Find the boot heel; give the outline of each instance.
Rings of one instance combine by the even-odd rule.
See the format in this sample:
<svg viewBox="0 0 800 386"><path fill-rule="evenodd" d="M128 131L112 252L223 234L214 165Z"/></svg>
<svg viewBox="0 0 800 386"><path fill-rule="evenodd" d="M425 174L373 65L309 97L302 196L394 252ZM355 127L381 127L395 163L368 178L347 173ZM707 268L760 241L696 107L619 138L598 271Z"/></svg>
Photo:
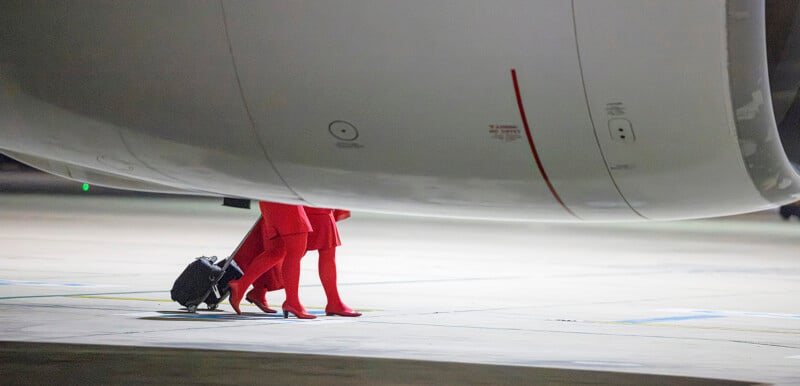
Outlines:
<svg viewBox="0 0 800 386"><path fill-rule="evenodd" d="M284 319L287 319L289 314L289 311L285 310L284 309L283 314Z"/></svg>

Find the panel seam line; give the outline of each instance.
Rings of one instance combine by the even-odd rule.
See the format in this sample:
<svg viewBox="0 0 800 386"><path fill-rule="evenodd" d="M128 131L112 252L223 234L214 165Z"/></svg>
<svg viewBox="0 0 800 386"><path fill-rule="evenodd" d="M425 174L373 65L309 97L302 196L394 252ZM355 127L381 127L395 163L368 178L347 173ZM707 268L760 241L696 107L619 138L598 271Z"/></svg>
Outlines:
<svg viewBox="0 0 800 386"><path fill-rule="evenodd" d="M266 148L256 128L255 122L245 96L240 77L236 60L234 54L228 26L227 17L223 1L221 0L219 2L221 8L224 30L227 43L239 94L249 122L251 130L265 157L272 169L284 185L294 196L303 201L305 201L287 182L285 178L280 173L270 157Z"/></svg>
<svg viewBox="0 0 800 386"><path fill-rule="evenodd" d="M620 197L636 215L644 219L648 219L648 218L635 209L622 193L620 188L614 178L604 151L600 143L589 100L587 88L585 82L583 67L580 51L577 28L577 22L575 10L575 0L571 0L571 4L573 28L575 40L576 54L579 70L579 75L588 113L589 118L592 128L593 135L594 135L598 150L604 163L606 170L613 185Z"/></svg>

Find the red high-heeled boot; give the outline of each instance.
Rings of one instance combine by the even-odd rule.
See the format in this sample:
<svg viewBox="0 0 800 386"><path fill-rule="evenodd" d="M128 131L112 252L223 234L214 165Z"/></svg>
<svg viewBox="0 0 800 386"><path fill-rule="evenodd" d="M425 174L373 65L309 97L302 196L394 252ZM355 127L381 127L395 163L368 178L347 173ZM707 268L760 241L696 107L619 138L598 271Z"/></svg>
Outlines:
<svg viewBox="0 0 800 386"><path fill-rule="evenodd" d="M335 315L349 317L357 317L362 315L344 304L341 300L338 292L337 283L337 274L335 260L335 247L319 250L318 270L320 279L327 298L327 305L325 311L327 316L331 316Z"/></svg>
<svg viewBox="0 0 800 386"><path fill-rule="evenodd" d="M335 316L354 317L358 317L362 315L360 312L355 311L351 308L340 302L338 305L332 305L329 303L326 307L325 311L327 316L332 316L337 315Z"/></svg>
<svg viewBox="0 0 800 386"><path fill-rule="evenodd" d="M283 249L276 248L271 250L263 252L254 258L250 264L246 268L244 274L240 279L229 282L230 288L230 297L229 302L237 314L241 315L239 305L247 288L263 274L279 262L283 257Z"/></svg>
<svg viewBox="0 0 800 386"><path fill-rule="evenodd" d="M229 302L234 310L237 314L241 315L241 310L240 312L239 305L243 296L244 289L240 288L243 284L238 280L233 280L228 283L230 289L230 293Z"/></svg>
<svg viewBox="0 0 800 386"><path fill-rule="evenodd" d="M284 318L288 318L289 312L301 319L315 319L315 315L308 314L300 302L299 295L300 261L305 253L307 236L306 233L285 236L284 239L286 246L286 256L283 262L282 271L285 286L286 300L282 306Z"/></svg>
<svg viewBox="0 0 800 386"><path fill-rule="evenodd" d="M262 286L256 286L254 283L254 288L249 291L245 297L248 302L257 306L261 310L266 313L277 313L277 310L269 308L266 297L267 289Z"/></svg>
<svg viewBox="0 0 800 386"><path fill-rule="evenodd" d="M291 305L286 302L284 302L282 306L282 310L283 312L284 318L288 318L290 313L295 315L299 319L316 319L316 315L308 314L302 305Z"/></svg>

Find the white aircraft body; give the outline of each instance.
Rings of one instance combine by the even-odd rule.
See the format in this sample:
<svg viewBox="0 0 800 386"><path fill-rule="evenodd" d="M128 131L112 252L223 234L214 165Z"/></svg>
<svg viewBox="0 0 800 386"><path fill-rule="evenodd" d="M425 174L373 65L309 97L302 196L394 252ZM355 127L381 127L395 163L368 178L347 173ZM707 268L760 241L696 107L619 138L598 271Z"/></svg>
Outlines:
<svg viewBox="0 0 800 386"><path fill-rule="evenodd" d="M480 218L562 221L617 221L718 216L768 208L800 198L800 179L791 162L792 147L782 145L779 127L791 126L798 81L794 71L796 1L697 0L401 0L232 1L222 0L107 1L103 0L38 2L19 0L0 4L0 151L44 171L92 184L146 191L177 192L385 212Z"/></svg>

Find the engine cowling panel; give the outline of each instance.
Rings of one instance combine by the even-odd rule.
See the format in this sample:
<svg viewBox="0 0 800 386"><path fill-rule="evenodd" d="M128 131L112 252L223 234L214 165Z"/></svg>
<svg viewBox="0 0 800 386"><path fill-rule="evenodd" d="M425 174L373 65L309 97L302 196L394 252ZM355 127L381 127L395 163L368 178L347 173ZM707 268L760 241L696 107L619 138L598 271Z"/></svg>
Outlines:
<svg viewBox="0 0 800 386"><path fill-rule="evenodd" d="M346 2L168 2L129 6L124 13L103 1L71 3L74 13L46 5L4 3L1 63L0 149L130 179L192 192L376 211L466 217L567 221L667 219L716 216L751 211L794 200L800 190L800 180L782 150L772 112L766 57L764 3L743 0L622 2L617 0L460 2L405 2L361 0Z"/></svg>

